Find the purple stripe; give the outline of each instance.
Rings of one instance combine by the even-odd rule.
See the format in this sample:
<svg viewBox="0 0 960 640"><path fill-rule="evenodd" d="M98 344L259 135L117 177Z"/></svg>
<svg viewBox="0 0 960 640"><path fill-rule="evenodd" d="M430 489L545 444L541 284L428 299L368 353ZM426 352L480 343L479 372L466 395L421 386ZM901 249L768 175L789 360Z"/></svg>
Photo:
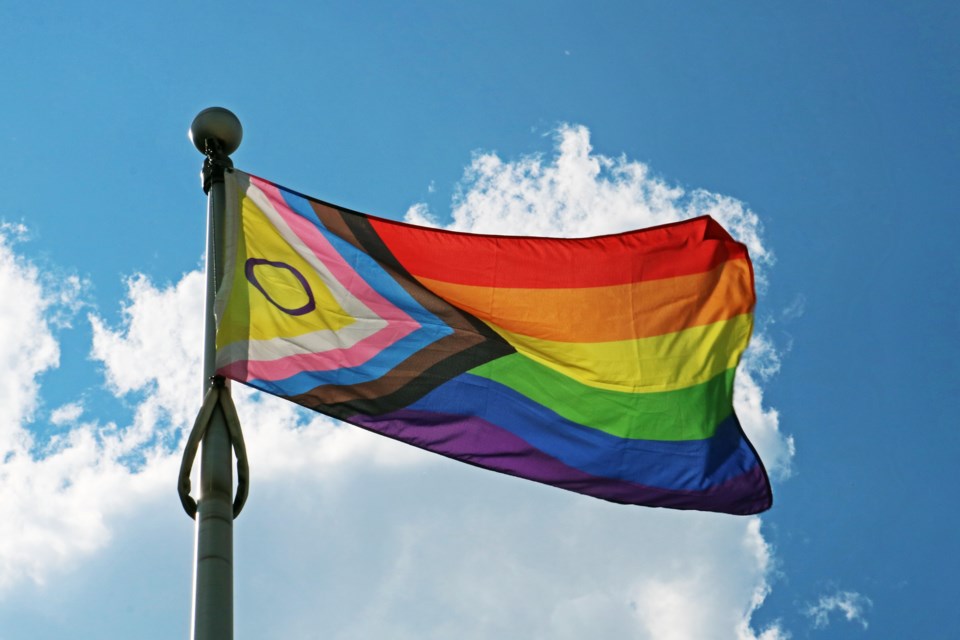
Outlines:
<svg viewBox="0 0 960 640"><path fill-rule="evenodd" d="M357 415L349 418L348 422L407 443L466 463L618 503L720 512L741 515L755 514L768 509L772 501L766 476L760 464L729 480L703 491L671 490L592 475L571 467L533 447L520 438L499 427L479 418L419 411L401 410L379 417Z"/></svg>

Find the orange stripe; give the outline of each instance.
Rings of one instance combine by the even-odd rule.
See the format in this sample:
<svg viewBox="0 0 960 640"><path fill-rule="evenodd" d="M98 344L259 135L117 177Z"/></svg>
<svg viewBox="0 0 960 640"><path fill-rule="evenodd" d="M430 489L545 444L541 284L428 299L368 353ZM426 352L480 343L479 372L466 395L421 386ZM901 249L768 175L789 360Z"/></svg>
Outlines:
<svg viewBox="0 0 960 640"><path fill-rule="evenodd" d="M750 268L746 259L729 260L708 272L629 284L597 287L554 289L510 288L454 284L426 278L418 278L423 285L456 306L507 331L545 340L564 342L598 342L627 340L661 335L724 320L752 311L754 300Z"/></svg>

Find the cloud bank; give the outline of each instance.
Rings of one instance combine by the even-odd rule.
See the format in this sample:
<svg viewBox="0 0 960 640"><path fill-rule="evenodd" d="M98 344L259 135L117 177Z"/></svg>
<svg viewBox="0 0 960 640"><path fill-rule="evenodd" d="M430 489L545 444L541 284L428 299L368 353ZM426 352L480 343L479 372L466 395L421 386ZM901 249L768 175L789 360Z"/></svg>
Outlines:
<svg viewBox="0 0 960 640"><path fill-rule="evenodd" d="M237 402L251 459L251 499L238 524L237 621L253 636L313 637L319 628L333 638L447 638L455 628L461 637L577 638L592 635L639 638L784 638L779 626L756 630L749 621L770 590L773 553L762 533L761 519L621 507L459 465L304 411L291 404L236 388ZM194 271L163 287L140 275L129 280L121 324L113 327L94 313L92 354L114 396L135 406L131 424L100 423L79 400L56 408L48 418L58 433L42 451L34 447L31 428L41 394L37 376L58 364L54 303L35 270L5 242L0 244L0 294L23 301L0 318L7 333L17 337L2 346L5 403L0 404L0 493L15 496L0 506L0 592L24 581L41 583L54 573L73 570L116 538L133 534L123 525L134 504L148 504L183 519L174 491L180 443L200 404L200 373L202 274ZM593 153L586 127L560 127L554 153L506 160L489 153L475 155L456 194L449 228L482 232L552 235L594 235L711 214L749 247L762 277L772 264L772 252L764 245L758 216L733 198L698 190L688 192L653 175L645 164ZM735 402L744 427L775 478L788 475L794 444L779 431L779 414L764 404L763 385L779 365L776 350L761 332L754 340L738 375ZM437 224L426 205L415 205L406 215L410 222Z"/></svg>
<svg viewBox="0 0 960 640"><path fill-rule="evenodd" d="M54 329L69 327L69 319L79 305L79 281L68 276L58 281L43 276L36 266L18 255L14 244L18 235L5 226L0 232L0 299L17 302L0 306L0 322L5 340L0 341L0 506L0 594L25 579L42 584L50 572L70 566L84 556L103 546L111 537L105 518L118 509L123 498L114 488L121 485L131 495L143 490L157 466L133 475L120 460L131 447L113 425L82 421L82 406L75 402L53 411L43 438L34 432L42 401L38 377L59 364L60 352Z"/></svg>

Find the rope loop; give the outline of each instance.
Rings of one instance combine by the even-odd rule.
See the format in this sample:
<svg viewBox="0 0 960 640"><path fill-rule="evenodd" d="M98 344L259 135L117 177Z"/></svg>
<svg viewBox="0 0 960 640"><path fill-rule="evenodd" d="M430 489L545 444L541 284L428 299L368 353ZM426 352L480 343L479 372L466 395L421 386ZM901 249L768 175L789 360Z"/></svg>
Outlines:
<svg viewBox="0 0 960 640"><path fill-rule="evenodd" d="M249 467L247 454L239 419L230 392L223 377L214 375L212 382L205 395L202 405L186 442L179 472L177 488L181 503L188 516L195 520L198 506L197 501L190 495L191 485L190 476L199 447L211 423L215 411L218 407L224 416L232 447L237 459L237 490L233 505L233 517L236 518L241 512L249 493Z"/></svg>

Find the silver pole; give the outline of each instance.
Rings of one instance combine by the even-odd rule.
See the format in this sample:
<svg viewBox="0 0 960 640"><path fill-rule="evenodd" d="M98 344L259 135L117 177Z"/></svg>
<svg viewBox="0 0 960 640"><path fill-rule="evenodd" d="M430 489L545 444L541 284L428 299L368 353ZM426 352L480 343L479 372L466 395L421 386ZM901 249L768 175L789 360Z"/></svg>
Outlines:
<svg viewBox="0 0 960 640"><path fill-rule="evenodd" d="M202 441L200 480L200 496L197 508L192 639L197 640L233 640L233 454L229 432L223 412L218 405ZM224 168L232 165L229 156L239 145L242 135L241 125L234 114L225 109L213 107L199 113L190 128L190 136L196 147L208 157L204 167L204 188L208 195L206 258L206 293L203 373L203 395L212 384L216 368L216 325L214 313L214 298L223 276L223 234L225 213Z"/></svg>

